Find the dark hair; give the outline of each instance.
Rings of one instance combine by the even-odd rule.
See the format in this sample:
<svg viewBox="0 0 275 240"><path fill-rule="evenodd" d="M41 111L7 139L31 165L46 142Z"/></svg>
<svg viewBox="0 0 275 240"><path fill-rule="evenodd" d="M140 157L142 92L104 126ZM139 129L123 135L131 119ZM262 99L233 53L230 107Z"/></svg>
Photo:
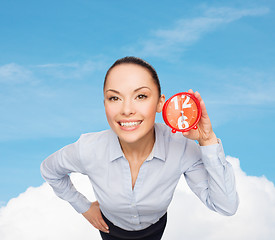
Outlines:
<svg viewBox="0 0 275 240"><path fill-rule="evenodd" d="M103 88L105 88L107 78L111 70L116 66L122 64L134 64L139 65L147 69L150 73L154 81L157 86L159 92L159 96L161 96L161 88L160 83L156 70L147 62L140 58L139 58L132 56L126 56L126 57L119 59L109 68L105 76Z"/></svg>

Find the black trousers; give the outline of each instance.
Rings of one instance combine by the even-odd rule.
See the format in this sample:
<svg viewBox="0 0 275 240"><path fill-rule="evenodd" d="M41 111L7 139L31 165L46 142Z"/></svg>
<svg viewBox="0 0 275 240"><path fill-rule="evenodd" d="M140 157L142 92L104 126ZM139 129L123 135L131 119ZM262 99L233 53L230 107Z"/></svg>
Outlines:
<svg viewBox="0 0 275 240"><path fill-rule="evenodd" d="M167 213L165 213L159 220L159 221L145 229L136 231L128 231L120 228L116 226L111 222L102 214L102 216L104 220L107 224L109 228L109 233L107 233L100 231L101 236L103 240L160 240L162 236L166 226L167 218Z"/></svg>

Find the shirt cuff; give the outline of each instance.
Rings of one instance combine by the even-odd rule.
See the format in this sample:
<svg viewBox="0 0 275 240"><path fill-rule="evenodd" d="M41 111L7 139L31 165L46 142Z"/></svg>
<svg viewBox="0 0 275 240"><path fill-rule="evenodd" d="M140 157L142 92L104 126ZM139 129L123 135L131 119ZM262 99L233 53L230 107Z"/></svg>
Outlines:
<svg viewBox="0 0 275 240"><path fill-rule="evenodd" d="M224 152L221 140L219 139L218 138L218 143L216 144L205 146L200 146L201 151L202 155L202 160L205 165L212 166L226 165L227 163Z"/></svg>
<svg viewBox="0 0 275 240"><path fill-rule="evenodd" d="M83 198L76 202L70 202L71 206L79 213L83 213L89 210L90 206L91 206L91 202L85 197L83 195Z"/></svg>

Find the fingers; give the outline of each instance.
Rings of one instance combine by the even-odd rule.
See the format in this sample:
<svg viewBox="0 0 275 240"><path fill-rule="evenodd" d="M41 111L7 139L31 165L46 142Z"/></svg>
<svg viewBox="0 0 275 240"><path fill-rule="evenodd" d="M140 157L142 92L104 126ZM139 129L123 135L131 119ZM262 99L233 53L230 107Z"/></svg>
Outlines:
<svg viewBox="0 0 275 240"><path fill-rule="evenodd" d="M202 117L206 117L204 118L208 117L206 118L210 117L208 115L204 101L202 101L201 100L200 105L202 112Z"/></svg>
<svg viewBox="0 0 275 240"><path fill-rule="evenodd" d="M97 218L97 220L96 218L92 224L94 227L103 232L109 233L109 229L108 226L103 219L104 218Z"/></svg>
<svg viewBox="0 0 275 240"><path fill-rule="evenodd" d="M95 228L103 232L109 233L109 229L108 226L104 220L102 216L98 202L93 202L89 210L81 214L95 227Z"/></svg>
<svg viewBox="0 0 275 240"><path fill-rule="evenodd" d="M194 93L192 89L190 89L189 88L188 93L193 94Z"/></svg>
<svg viewBox="0 0 275 240"><path fill-rule="evenodd" d="M186 131L188 132L182 132L182 135L186 137L188 137L190 135L190 131Z"/></svg>
<svg viewBox="0 0 275 240"><path fill-rule="evenodd" d="M191 138L192 139L190 136L190 131L186 132L182 132L182 135L187 138Z"/></svg>
<svg viewBox="0 0 275 240"><path fill-rule="evenodd" d="M109 228L105 221L104 221L102 217L101 219L99 219L101 225L103 230L101 231L105 230L104 231L109 233Z"/></svg>
<svg viewBox="0 0 275 240"><path fill-rule="evenodd" d="M189 89L188 92L196 97L200 104L201 112L201 117L197 125L199 131L194 131L193 129L186 133L184 131L183 136L184 136L190 139L197 140L201 146L206 145L214 144L217 143L216 137L213 131L210 119L207 112L205 103L204 102L199 92L195 92L191 89Z"/></svg>
<svg viewBox="0 0 275 240"><path fill-rule="evenodd" d="M197 140L197 139L199 135L198 131L196 130L198 129L194 130L196 129L192 129L186 132L182 132L182 135L187 138L189 139L196 140Z"/></svg>
<svg viewBox="0 0 275 240"><path fill-rule="evenodd" d="M194 92L191 88L190 90L189 88L188 93L192 94L197 98L200 103L200 105L202 112L202 116L206 117L208 116L206 108L204 101L203 101L201 96L199 92L197 90L194 94Z"/></svg>
<svg viewBox="0 0 275 240"><path fill-rule="evenodd" d="M189 88L188 93L193 94L201 103L202 99L200 93L198 91L194 92L191 88L190 90Z"/></svg>

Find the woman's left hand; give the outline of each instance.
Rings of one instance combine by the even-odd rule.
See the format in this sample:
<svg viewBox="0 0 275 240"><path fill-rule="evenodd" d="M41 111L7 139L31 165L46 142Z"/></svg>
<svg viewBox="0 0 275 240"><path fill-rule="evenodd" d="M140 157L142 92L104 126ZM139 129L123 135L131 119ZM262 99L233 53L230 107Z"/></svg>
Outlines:
<svg viewBox="0 0 275 240"><path fill-rule="evenodd" d="M202 112L200 120L197 125L197 129L193 129L187 132L183 132L182 134L186 137L193 140L197 140L201 146L204 146L218 143L215 133L213 131L210 119L207 112L205 104L200 95L196 90L195 94L191 88L188 92L189 93L193 94L199 101Z"/></svg>

